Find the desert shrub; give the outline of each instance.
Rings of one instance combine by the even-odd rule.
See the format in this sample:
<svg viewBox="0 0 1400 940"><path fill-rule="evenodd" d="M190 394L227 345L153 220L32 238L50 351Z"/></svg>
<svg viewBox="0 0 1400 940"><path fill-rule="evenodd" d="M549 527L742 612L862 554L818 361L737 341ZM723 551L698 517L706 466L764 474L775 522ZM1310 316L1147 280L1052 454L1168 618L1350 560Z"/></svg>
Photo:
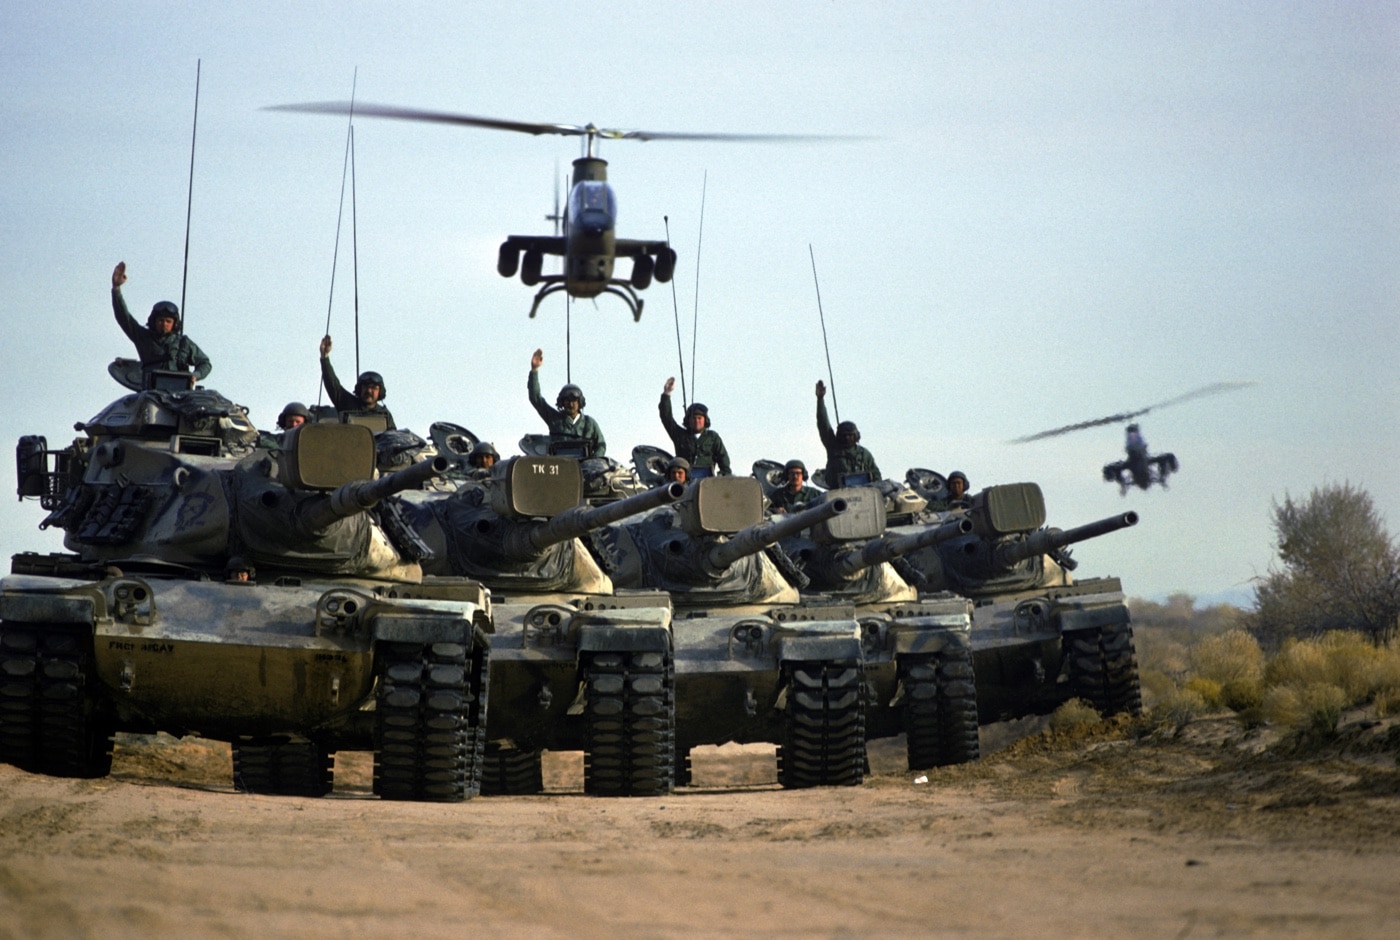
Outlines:
<svg viewBox="0 0 1400 940"><path fill-rule="evenodd" d="M1344 689L1331 684L1324 683L1307 687L1302 691L1301 702L1307 727L1316 732L1329 733L1335 732L1343 711L1351 701Z"/></svg>
<svg viewBox="0 0 1400 940"><path fill-rule="evenodd" d="M1158 669L1140 668L1140 684L1144 699L1144 704L1150 708L1159 700L1175 692L1178 687L1177 682L1168 674Z"/></svg>
<svg viewBox="0 0 1400 940"><path fill-rule="evenodd" d="M1262 678L1234 678L1224 683L1221 688L1221 696L1224 706L1236 712L1242 713L1257 708L1262 704L1263 694Z"/></svg>
<svg viewBox="0 0 1400 940"><path fill-rule="evenodd" d="M1233 629L1222 634L1204 638L1190 650L1190 665L1196 675L1212 680L1222 686L1234 680L1252 680L1257 682L1263 678L1265 658L1262 650L1253 636L1241 629Z"/></svg>
<svg viewBox="0 0 1400 940"><path fill-rule="evenodd" d="M1199 696L1204 706L1211 709L1219 709L1224 707L1221 684L1216 680L1200 676L1191 679L1182 687L1182 691L1192 693Z"/></svg>
<svg viewBox="0 0 1400 940"><path fill-rule="evenodd" d="M1300 689L1309 685L1327 681L1329 677L1326 653L1318 643L1288 640L1282 647L1267 663L1264 678L1267 687L1288 686Z"/></svg>
<svg viewBox="0 0 1400 940"><path fill-rule="evenodd" d="M1067 730L1101 721L1102 717L1093 707L1082 699L1074 698L1064 703L1051 714L1048 724L1050 729L1058 731Z"/></svg>
<svg viewBox="0 0 1400 940"><path fill-rule="evenodd" d="M1261 714L1268 721L1277 725L1293 728L1301 726L1305 715L1300 691L1296 687L1289 685L1274 685L1266 688L1263 694L1260 707Z"/></svg>
<svg viewBox="0 0 1400 940"><path fill-rule="evenodd" d="M1378 717L1385 718L1400 711L1400 687L1392 686L1378 690L1373 696L1372 701Z"/></svg>
<svg viewBox="0 0 1400 940"><path fill-rule="evenodd" d="M1209 709L1205 700L1199 692L1189 688L1180 688L1164 697L1152 710L1152 717L1160 724L1180 730L1196 717L1206 713Z"/></svg>

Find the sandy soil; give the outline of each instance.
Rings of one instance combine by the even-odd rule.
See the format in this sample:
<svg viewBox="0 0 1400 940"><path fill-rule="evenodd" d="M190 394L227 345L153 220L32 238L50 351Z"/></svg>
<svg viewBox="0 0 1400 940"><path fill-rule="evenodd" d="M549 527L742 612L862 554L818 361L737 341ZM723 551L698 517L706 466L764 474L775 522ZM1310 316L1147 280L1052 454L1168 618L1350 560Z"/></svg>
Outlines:
<svg viewBox="0 0 1400 940"><path fill-rule="evenodd" d="M772 748L727 746L695 752L695 785L664 799L610 800L583 797L579 755L547 755L545 796L478 799L453 806L381 803L369 795L369 755L339 755L336 793L320 800L250 796L233 792L228 747L205 741L123 737L110 778L92 781L43 778L0 766L0 937L294 936L303 937L742 937L759 936L1390 937L1400 928L1400 726L1357 715L1337 741L1306 747L1243 731L1230 719L1197 722L1177 735L1150 734L1126 724L1031 735L971 765L916 775L903 771L898 741L872 746L873 777L863 787L789 792L775 786ZM1001 744L1009 729L984 729L984 749Z"/></svg>

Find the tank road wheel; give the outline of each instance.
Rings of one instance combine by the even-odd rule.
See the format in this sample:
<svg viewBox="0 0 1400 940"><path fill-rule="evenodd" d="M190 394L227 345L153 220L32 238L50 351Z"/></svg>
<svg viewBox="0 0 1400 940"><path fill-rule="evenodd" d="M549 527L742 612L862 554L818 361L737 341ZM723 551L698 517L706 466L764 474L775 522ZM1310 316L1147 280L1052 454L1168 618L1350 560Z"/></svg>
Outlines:
<svg viewBox="0 0 1400 940"><path fill-rule="evenodd" d="M951 648L935 654L915 654L899 657L899 676L902 687L903 724L907 739L908 766L911 771L974 761L980 756L975 685L970 651L965 648Z"/></svg>
<svg viewBox="0 0 1400 940"><path fill-rule="evenodd" d="M488 744L485 750L482 767L481 796L508 795L529 795L543 792L541 749L513 748L507 749Z"/></svg>
<svg viewBox="0 0 1400 940"><path fill-rule="evenodd" d="M859 785L863 779L866 765L863 684L862 670L859 663L823 662L787 662L783 667L787 699L781 745L778 750L778 780L784 788L824 786Z"/></svg>
<svg viewBox="0 0 1400 940"><path fill-rule="evenodd" d="M101 698L95 675L92 633L87 625L37 625L9 622L0 624L0 760L33 772L56 776L90 778L107 776L111 771L114 723Z"/></svg>
<svg viewBox="0 0 1400 940"><path fill-rule="evenodd" d="M585 792L594 795L625 796L657 796L672 792L675 767L675 729L674 670L671 652L645 651L596 652L581 654L586 701L584 741L585 755Z"/></svg>
<svg viewBox="0 0 1400 940"><path fill-rule="evenodd" d="M1120 623L1097 629L1075 631L1064 636L1067 651L1069 696L1084 699L1106 718L1119 714L1140 715L1142 710L1140 682L1130 624Z"/></svg>
<svg viewBox="0 0 1400 940"><path fill-rule="evenodd" d="M484 702L479 699L481 670L462 643L417 644L385 642L376 647L380 660L376 705L376 746L374 762L374 790L382 799L456 803L476 794L480 785L479 753Z"/></svg>
<svg viewBox="0 0 1400 940"><path fill-rule="evenodd" d="M310 741L259 742L250 739L237 741L232 745L234 789L246 793L291 796L322 797L332 790L332 755L324 746Z"/></svg>

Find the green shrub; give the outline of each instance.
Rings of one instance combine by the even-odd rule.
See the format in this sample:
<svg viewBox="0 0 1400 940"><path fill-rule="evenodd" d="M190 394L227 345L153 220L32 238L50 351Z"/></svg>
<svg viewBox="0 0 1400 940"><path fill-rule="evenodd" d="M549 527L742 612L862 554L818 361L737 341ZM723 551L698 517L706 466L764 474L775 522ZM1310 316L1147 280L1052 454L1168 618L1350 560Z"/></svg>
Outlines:
<svg viewBox="0 0 1400 940"><path fill-rule="evenodd" d="M1224 707L1221 684L1213 679L1199 676L1188 681L1181 689L1185 692L1193 693L1201 699L1203 706L1212 709L1219 709Z"/></svg>
<svg viewBox="0 0 1400 940"><path fill-rule="evenodd" d="M1242 629L1234 629L1220 635L1206 637L1189 651L1191 668L1196 675L1213 680L1222 687L1233 680L1251 680L1258 681L1263 677L1265 659L1262 651L1254 637Z"/></svg>
<svg viewBox="0 0 1400 940"><path fill-rule="evenodd" d="M1048 724L1050 729L1058 731L1071 729L1100 722L1102 718L1098 711L1082 699L1074 698L1064 703L1051 714Z"/></svg>
<svg viewBox="0 0 1400 940"><path fill-rule="evenodd" d="M1226 681L1221 688L1221 697L1224 705L1231 710L1240 713L1256 709L1262 704L1263 696L1262 679L1241 677Z"/></svg>

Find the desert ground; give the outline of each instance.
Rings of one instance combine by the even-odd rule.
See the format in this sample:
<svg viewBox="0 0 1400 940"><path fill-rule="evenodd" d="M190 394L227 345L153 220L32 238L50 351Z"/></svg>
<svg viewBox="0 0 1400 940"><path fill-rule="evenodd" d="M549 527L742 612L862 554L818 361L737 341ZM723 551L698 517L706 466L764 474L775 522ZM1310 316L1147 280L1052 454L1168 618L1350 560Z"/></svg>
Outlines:
<svg viewBox="0 0 1400 940"><path fill-rule="evenodd" d="M229 748L216 742L122 736L110 778L91 780L49 779L0 765L0 937L564 937L1388 937L1400 928L1400 723L1357 712L1325 743L1297 742L1220 717L1166 730L1124 721L1046 731L1043 721L984 728L982 761L918 774L905 770L900 739L871 744L871 775L861 787L786 791L776 786L773 748L733 745L694 752L694 785L663 799L610 800L583 796L579 754L547 754L544 796L479 798L453 805L378 802L370 793L370 755L338 754L335 793L323 799L252 796L232 790Z"/></svg>

